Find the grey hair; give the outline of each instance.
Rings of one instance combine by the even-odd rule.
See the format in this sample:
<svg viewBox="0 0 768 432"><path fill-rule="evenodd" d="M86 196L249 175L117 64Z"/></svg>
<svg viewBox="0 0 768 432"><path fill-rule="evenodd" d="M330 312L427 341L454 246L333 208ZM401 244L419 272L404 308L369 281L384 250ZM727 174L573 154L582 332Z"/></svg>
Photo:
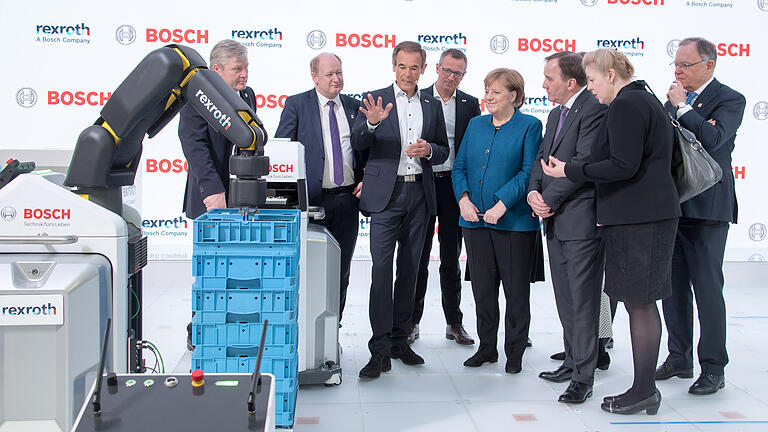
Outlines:
<svg viewBox="0 0 768 432"><path fill-rule="evenodd" d="M709 41L703 38L699 37L690 37L682 40L679 44L679 46L695 44L698 53L703 60L706 61L712 60L716 65L717 59L717 53L715 45Z"/></svg>
<svg viewBox="0 0 768 432"><path fill-rule="evenodd" d="M224 39L215 44L210 53L210 68L215 64L222 67L228 64L229 60L239 61L247 58L247 48L240 43L231 39Z"/></svg>

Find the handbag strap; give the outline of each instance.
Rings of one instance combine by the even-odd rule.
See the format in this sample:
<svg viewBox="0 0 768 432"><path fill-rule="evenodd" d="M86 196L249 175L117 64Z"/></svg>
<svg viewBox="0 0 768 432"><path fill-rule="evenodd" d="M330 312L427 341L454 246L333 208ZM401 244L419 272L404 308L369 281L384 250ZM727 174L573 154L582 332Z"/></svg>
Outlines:
<svg viewBox="0 0 768 432"><path fill-rule="evenodd" d="M652 89L647 82L643 81L645 85L645 87L654 97L662 106L663 111L665 112L672 122L672 123L675 128L679 128L680 127L679 123L664 107L664 105L656 95L653 91Z"/></svg>

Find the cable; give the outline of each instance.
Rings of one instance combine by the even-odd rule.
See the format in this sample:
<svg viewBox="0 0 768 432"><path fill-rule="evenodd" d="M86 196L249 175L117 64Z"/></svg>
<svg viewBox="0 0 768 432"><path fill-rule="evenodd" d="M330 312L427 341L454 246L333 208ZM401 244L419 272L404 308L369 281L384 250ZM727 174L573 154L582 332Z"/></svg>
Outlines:
<svg viewBox="0 0 768 432"><path fill-rule="evenodd" d="M140 300L139 300L138 296L135 291L131 288L131 292L133 295L136 301L137 305L137 309L135 313L131 316L130 320L132 320L138 316L140 312L141 308Z"/></svg>
<svg viewBox="0 0 768 432"><path fill-rule="evenodd" d="M161 370L162 372L160 373L165 373L164 361L162 355L161 355L159 350L152 342L145 340L141 343L147 345L147 346L152 348L154 353L156 354L157 358L159 358Z"/></svg>
<svg viewBox="0 0 768 432"><path fill-rule="evenodd" d="M158 355L156 351L152 348L148 346L144 346L144 341L142 341L142 349L146 349L152 352L153 355L155 359L155 363L153 367L151 368L147 367L145 368L153 371L156 373L160 373L157 371L158 365Z"/></svg>

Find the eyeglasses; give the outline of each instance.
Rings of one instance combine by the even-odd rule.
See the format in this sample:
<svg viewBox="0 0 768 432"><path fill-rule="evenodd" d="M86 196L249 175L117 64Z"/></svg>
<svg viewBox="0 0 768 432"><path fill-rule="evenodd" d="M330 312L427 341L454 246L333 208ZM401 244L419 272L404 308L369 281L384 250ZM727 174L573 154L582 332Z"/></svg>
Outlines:
<svg viewBox="0 0 768 432"><path fill-rule="evenodd" d="M454 71L454 70L440 66L441 71L445 74L448 75L452 75L456 78L461 79L465 74L465 72Z"/></svg>
<svg viewBox="0 0 768 432"><path fill-rule="evenodd" d="M673 62L669 64L675 67L676 68L689 69L694 66L700 63L707 61L706 59L702 59L702 60L692 63L677 63Z"/></svg>

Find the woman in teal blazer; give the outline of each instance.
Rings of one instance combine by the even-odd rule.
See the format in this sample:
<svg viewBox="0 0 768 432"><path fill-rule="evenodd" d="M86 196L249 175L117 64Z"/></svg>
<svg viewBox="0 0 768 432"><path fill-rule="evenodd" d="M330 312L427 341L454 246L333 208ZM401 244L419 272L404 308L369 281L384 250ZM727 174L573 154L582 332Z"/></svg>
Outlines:
<svg viewBox="0 0 768 432"><path fill-rule="evenodd" d="M542 139L542 123L536 118L518 111L524 100L524 80L516 70L501 68L492 71L485 77L485 105L491 114L473 118L470 122L461 144L453 169L452 179L454 191L461 213L460 223L467 248L468 264L472 269L472 288L476 305L477 327L480 343L478 351L463 364L469 367L478 367L487 362L496 362L499 356L496 348L499 322L499 282L503 285L506 300L505 335L506 373L520 373L530 322L530 286L529 279L533 258L535 239L541 224L526 201L526 192L531 169Z"/></svg>

